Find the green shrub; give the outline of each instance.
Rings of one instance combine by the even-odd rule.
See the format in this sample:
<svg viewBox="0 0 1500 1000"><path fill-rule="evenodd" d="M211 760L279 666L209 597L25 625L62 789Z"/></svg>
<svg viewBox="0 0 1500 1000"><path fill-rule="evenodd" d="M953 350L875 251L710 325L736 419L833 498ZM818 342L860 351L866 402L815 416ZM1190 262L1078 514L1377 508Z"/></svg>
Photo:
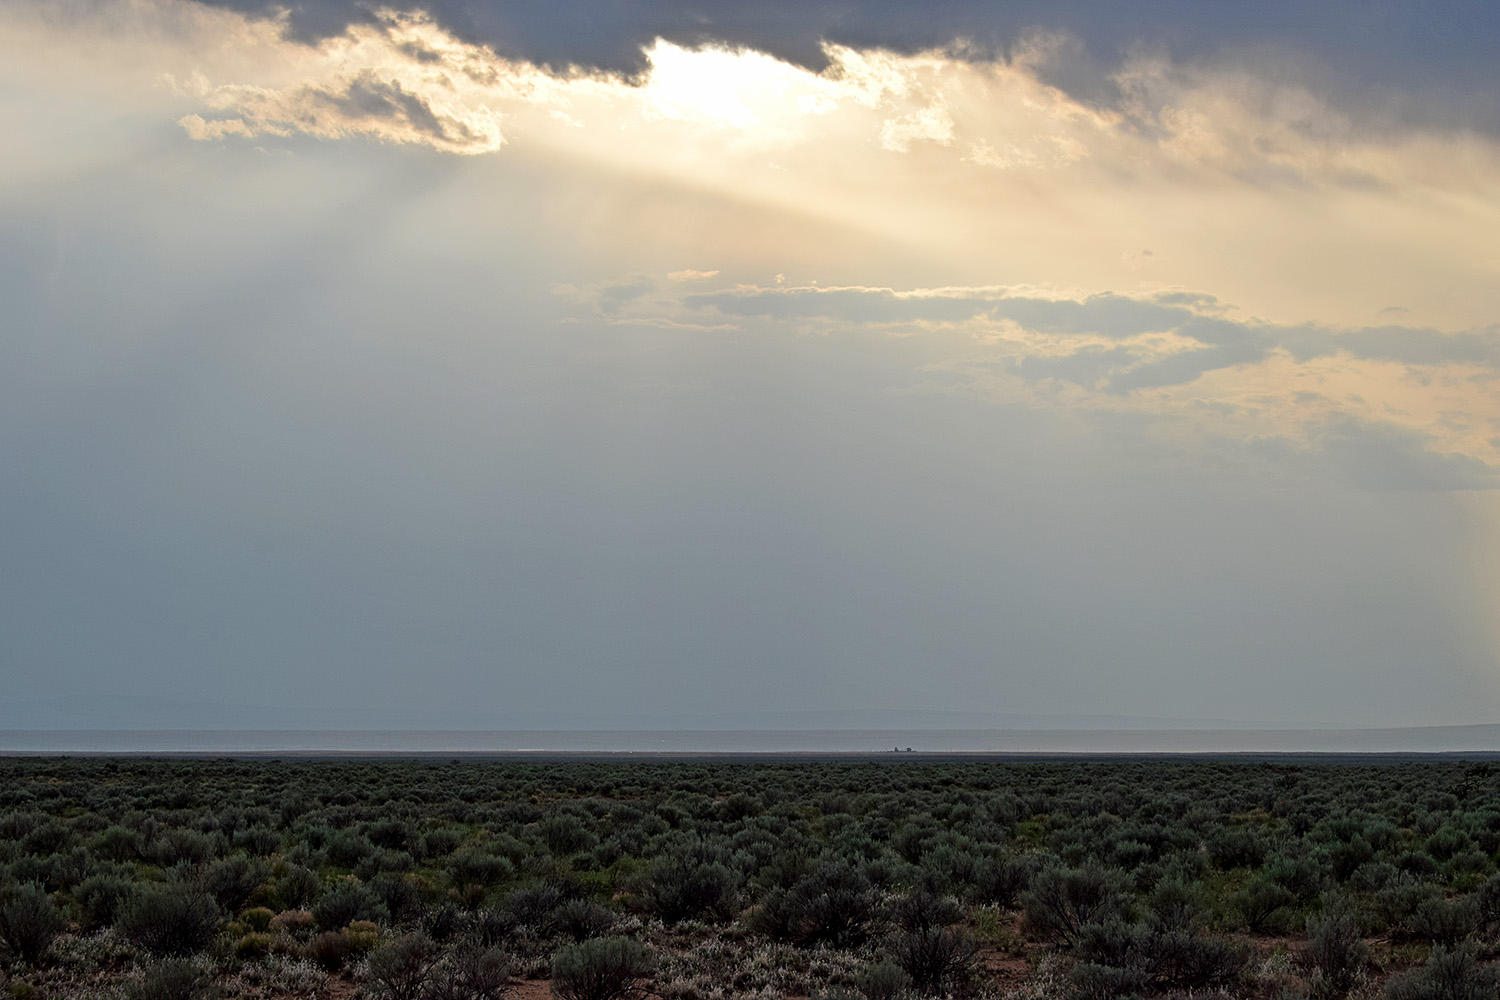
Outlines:
<svg viewBox="0 0 1500 1000"><path fill-rule="evenodd" d="M245 911L240 918L251 930L261 932L268 930L275 915L269 908L261 907L255 907Z"/></svg>
<svg viewBox="0 0 1500 1000"><path fill-rule="evenodd" d="M330 864L340 868L353 869L375 852L375 846L364 836L353 831L340 830L333 833L324 849L325 854Z"/></svg>
<svg viewBox="0 0 1500 1000"><path fill-rule="evenodd" d="M490 887L514 878L516 871L514 864L503 856L494 855L477 848L470 848L452 856L448 865L454 882L458 886L475 885Z"/></svg>
<svg viewBox="0 0 1500 1000"><path fill-rule="evenodd" d="M268 867L264 861L238 856L214 862L209 865L204 876L204 886L226 912L233 914L244 906L252 894L268 874Z"/></svg>
<svg viewBox="0 0 1500 1000"><path fill-rule="evenodd" d="M1300 903L1316 899L1324 883L1323 870L1312 858L1281 855L1268 860L1263 870L1263 875L1272 882L1285 888L1293 894Z"/></svg>
<svg viewBox="0 0 1500 1000"><path fill-rule="evenodd" d="M128 985L125 992L126 1000L204 1000L215 995L208 977L198 966L186 960L171 960L155 964L145 969L140 976Z"/></svg>
<svg viewBox="0 0 1500 1000"><path fill-rule="evenodd" d="M976 866L972 891L973 897L981 902L995 904L1007 908L1013 906L1021 894L1028 886L1031 874L1030 866L1019 859L1001 856L983 858Z"/></svg>
<svg viewBox="0 0 1500 1000"><path fill-rule="evenodd" d="M367 885L357 882L345 881L325 891L311 909L316 925L322 930L335 930L346 926L356 920L366 920L379 923L389 919L389 913L383 902Z"/></svg>
<svg viewBox="0 0 1500 1000"><path fill-rule="evenodd" d="M891 920L901 929L908 932L916 932L955 924L962 919L962 910L956 902L950 898L941 896L924 889L919 889L896 900L891 907Z"/></svg>
<svg viewBox="0 0 1500 1000"><path fill-rule="evenodd" d="M369 881L368 888L384 906L392 923L401 923L420 908L420 893L413 877L390 874L380 874Z"/></svg>
<svg viewBox="0 0 1500 1000"><path fill-rule="evenodd" d="M1426 903L1443 901L1442 890L1435 885L1418 881L1408 874L1403 873L1388 885L1377 892L1370 899L1370 908L1374 917L1384 928L1399 929L1408 935L1416 914Z"/></svg>
<svg viewBox="0 0 1500 1000"><path fill-rule="evenodd" d="M912 985L912 977L897 963L889 960L885 960L867 966L855 977L855 986L866 1000L901 1000L908 992Z"/></svg>
<svg viewBox="0 0 1500 1000"><path fill-rule="evenodd" d="M567 898L559 885L547 883L517 889L506 898L500 912L510 925L541 936L549 935L555 930L558 911Z"/></svg>
<svg viewBox="0 0 1500 1000"><path fill-rule="evenodd" d="M1412 875L1422 878L1430 877L1437 874L1439 867L1437 862L1429 855L1423 852L1410 850L1402 853L1396 858L1396 866Z"/></svg>
<svg viewBox="0 0 1500 1000"><path fill-rule="evenodd" d="M20 839L20 846L23 853L38 856L48 856L56 854L64 850L72 839L71 831L65 823L55 819L48 819L32 829Z"/></svg>
<svg viewBox="0 0 1500 1000"><path fill-rule="evenodd" d="M252 931L239 937L234 944L234 953L238 958L245 959L259 957L269 953L275 940L274 936L263 932Z"/></svg>
<svg viewBox="0 0 1500 1000"><path fill-rule="evenodd" d="M143 856L164 867L170 867L181 863L196 864L205 863L214 854L214 840L206 834L192 830L175 828L167 831L151 842L143 852Z"/></svg>
<svg viewBox="0 0 1500 1000"><path fill-rule="evenodd" d="M392 1000L418 1000L427 984L438 955L437 950L432 941L423 934L412 933L371 951L366 962L366 974L377 996Z"/></svg>
<svg viewBox="0 0 1500 1000"><path fill-rule="evenodd" d="M124 937L147 950L160 955L186 955L203 949L213 941L220 924L220 909L212 897L178 886L147 886L138 890L120 908L115 925Z"/></svg>
<svg viewBox="0 0 1500 1000"><path fill-rule="evenodd" d="M421 843L424 856L428 858L436 858L451 854L464 841L464 835L461 831L450 828L439 828L428 832L423 835Z"/></svg>
<svg viewBox="0 0 1500 1000"><path fill-rule="evenodd" d="M315 927L315 919L310 912L303 910L285 910L272 917L269 924L269 930L278 933L284 933L295 937L304 935Z"/></svg>
<svg viewBox="0 0 1500 1000"><path fill-rule="evenodd" d="M615 922L615 914L607 908L590 900L574 899L563 903L556 912L556 924L558 931L578 941L605 935Z"/></svg>
<svg viewBox="0 0 1500 1000"><path fill-rule="evenodd" d="M1493 1000L1500 992L1500 970L1493 964L1481 966L1476 960L1470 947L1451 950L1440 947L1435 949L1424 966L1393 977L1385 986L1384 995L1387 1000Z"/></svg>
<svg viewBox="0 0 1500 1000"><path fill-rule="evenodd" d="M1182 930L1152 933L1147 940L1149 966L1157 983L1163 986L1190 990L1232 984L1242 976L1249 960L1249 949L1223 938L1190 933Z"/></svg>
<svg viewBox="0 0 1500 1000"><path fill-rule="evenodd" d="M764 810L764 805L760 799L743 792L738 792L727 797L719 806L720 818L729 823L739 823L746 819L760 814Z"/></svg>
<svg viewBox="0 0 1500 1000"><path fill-rule="evenodd" d="M1240 828L1219 831L1208 840L1207 849L1216 866L1225 870L1245 867L1258 868L1263 864L1266 854L1266 843L1257 831Z"/></svg>
<svg viewBox="0 0 1500 1000"><path fill-rule="evenodd" d="M1470 839L1464 831L1451 826L1445 826L1427 840L1425 847L1428 855L1440 862L1449 860L1470 846Z"/></svg>
<svg viewBox="0 0 1500 1000"><path fill-rule="evenodd" d="M343 929L344 936L354 950L358 952L364 952L374 948L380 941L380 928L374 922L355 920Z"/></svg>
<svg viewBox="0 0 1500 1000"><path fill-rule="evenodd" d="M1127 922L1114 914L1101 920L1088 922L1079 930L1074 947L1074 954L1080 962L1112 967L1146 970L1149 962L1148 932L1143 924Z"/></svg>
<svg viewBox="0 0 1500 1000"><path fill-rule="evenodd" d="M1356 835L1346 842L1336 845L1329 854L1329 861L1332 873L1337 881L1346 882L1354 872L1374 858L1374 848L1361 836Z"/></svg>
<svg viewBox="0 0 1500 1000"><path fill-rule="evenodd" d="M512 914L504 910L496 908L483 908L474 912L468 921L467 926L468 935L472 941L486 948L492 948L507 942L516 931L518 926Z"/></svg>
<svg viewBox="0 0 1500 1000"><path fill-rule="evenodd" d="M1428 898L1419 905L1406 923L1406 929L1414 936L1451 948L1474 933L1478 926L1477 905L1466 900L1455 902L1440 898Z"/></svg>
<svg viewBox="0 0 1500 1000"><path fill-rule="evenodd" d="M644 896L647 906L666 923L674 923L689 919L726 920L734 916L739 882L738 876L723 864L684 856L668 856L660 859L652 865L645 888Z"/></svg>
<svg viewBox="0 0 1500 1000"><path fill-rule="evenodd" d="M121 862L135 861L141 854L141 838L137 832L118 825L112 825L94 836L89 843L89 849L96 857Z"/></svg>
<svg viewBox="0 0 1500 1000"><path fill-rule="evenodd" d="M426 909L422 914L420 920L421 929L436 942L441 943L447 942L462 930L465 922L462 911L449 901Z"/></svg>
<svg viewBox="0 0 1500 1000"><path fill-rule="evenodd" d="M1094 997L1111 988L1134 992L1150 988L1154 991L1170 989L1187 990L1230 985L1240 978L1249 960L1248 950L1227 940L1193 932L1191 917L1164 907L1146 923L1128 923L1116 916L1084 925L1078 935L1073 952L1080 962L1082 980L1074 980L1082 994ZM1159 889L1157 896L1176 894Z"/></svg>
<svg viewBox="0 0 1500 1000"><path fill-rule="evenodd" d="M825 944L842 948L859 944L868 935L868 923L875 913L874 891L862 873L845 864L831 861L820 865L812 873L801 878L789 889L776 889L766 894L750 921L752 929L776 939L806 944Z"/></svg>
<svg viewBox="0 0 1500 1000"><path fill-rule="evenodd" d="M538 833L548 848L555 856L564 857L592 848L597 841L597 837L578 817L570 814L558 814L543 820L538 827Z"/></svg>
<svg viewBox="0 0 1500 1000"><path fill-rule="evenodd" d="M973 960L977 949L973 941L961 931L947 927L931 926L902 934L893 943L892 951L895 961L910 978L913 986L922 993L943 993L952 991L966 982L972 973Z"/></svg>
<svg viewBox="0 0 1500 1000"><path fill-rule="evenodd" d="M377 847L388 850L405 851L418 841L416 831L409 823L396 819L385 819L370 825L366 832L368 839Z"/></svg>
<svg viewBox="0 0 1500 1000"><path fill-rule="evenodd" d="M491 948L465 948L455 956L440 989L431 994L427 1000L501 1000L508 994L509 966L500 950Z"/></svg>
<svg viewBox="0 0 1500 1000"><path fill-rule="evenodd" d="M344 930L318 932L306 945L302 953L307 959L326 971L335 972L343 968L355 951L353 944Z"/></svg>
<svg viewBox="0 0 1500 1000"><path fill-rule="evenodd" d="M1325 900L1323 913L1309 920L1307 927L1308 943L1304 956L1311 972L1314 991L1321 996L1341 996L1347 994L1358 981L1368 959L1368 950L1361 936L1358 921L1352 907L1343 899L1332 898Z"/></svg>
<svg viewBox="0 0 1500 1000"><path fill-rule="evenodd" d="M236 831L231 840L234 847L246 851L250 856L265 857L274 854L281 846L281 836L269 827L257 826L248 829Z"/></svg>
<svg viewBox="0 0 1500 1000"><path fill-rule="evenodd" d="M81 921L85 927L95 928L114 924L120 905L132 895L134 883L124 876L108 874L95 874L82 881L72 894L79 905Z"/></svg>
<svg viewBox="0 0 1500 1000"><path fill-rule="evenodd" d="M22 980L11 980L7 983L4 995L10 1000L48 1000L45 992L40 988Z"/></svg>
<svg viewBox="0 0 1500 1000"><path fill-rule="evenodd" d="M1488 929L1500 924L1500 875L1494 875L1481 884L1470 897L1473 902L1480 927Z"/></svg>
<svg viewBox="0 0 1500 1000"><path fill-rule="evenodd" d="M1037 873L1030 888L1023 897L1024 918L1027 929L1043 937L1054 939L1067 946L1073 945L1085 924L1125 914L1129 907L1119 873L1096 866L1088 866L1078 869L1046 868Z"/></svg>
<svg viewBox="0 0 1500 1000"><path fill-rule="evenodd" d="M555 955L552 965L552 991L561 1000L619 1000L637 995L639 982L651 973L654 964L648 951L638 940L621 937L591 939L565 947Z"/></svg>
<svg viewBox="0 0 1500 1000"><path fill-rule="evenodd" d="M0 940L12 955L32 965L39 964L50 950L53 941L66 922L50 897L38 884L28 884L13 889L0 900Z"/></svg>
<svg viewBox="0 0 1500 1000"><path fill-rule="evenodd" d="M1149 973L1140 968L1103 965L1090 962L1081 962L1070 970L1069 975L1077 1000L1128 1000L1137 996L1148 988L1150 983Z"/></svg>
<svg viewBox="0 0 1500 1000"><path fill-rule="evenodd" d="M284 909L302 909L312 903L322 889L322 884L316 873L309 869L298 865L289 865L285 872L273 882L275 898Z"/></svg>

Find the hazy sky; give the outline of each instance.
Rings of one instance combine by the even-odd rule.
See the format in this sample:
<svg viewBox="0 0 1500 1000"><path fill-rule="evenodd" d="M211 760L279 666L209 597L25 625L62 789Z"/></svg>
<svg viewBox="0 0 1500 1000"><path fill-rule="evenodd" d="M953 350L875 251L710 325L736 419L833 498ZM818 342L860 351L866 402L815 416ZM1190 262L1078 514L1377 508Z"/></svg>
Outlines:
<svg viewBox="0 0 1500 1000"><path fill-rule="evenodd" d="M648 4L194 0L9 0L0 19L0 725L478 726L748 719L783 710L910 709L1398 725L1500 720L1500 13L1487 4L1044 4L888 3Z"/></svg>

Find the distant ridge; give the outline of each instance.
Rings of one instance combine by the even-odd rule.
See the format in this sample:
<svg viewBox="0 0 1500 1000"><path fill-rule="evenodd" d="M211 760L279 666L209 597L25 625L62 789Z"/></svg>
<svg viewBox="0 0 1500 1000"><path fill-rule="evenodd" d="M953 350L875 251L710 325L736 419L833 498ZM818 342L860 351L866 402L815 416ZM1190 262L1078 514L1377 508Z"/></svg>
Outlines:
<svg viewBox="0 0 1500 1000"><path fill-rule="evenodd" d="M639 713L527 712L517 711L487 712L479 708L463 713L426 713L389 705L376 710L345 706L268 705L181 699L162 699L123 694L0 702L0 729L25 730L381 730L449 731L568 730L703 730L955 730L978 729L1073 730L1280 729L1301 727L1279 720L1240 720L1111 714L961 711L936 709L862 708ZM1343 727L1319 722L1307 726L1332 729Z"/></svg>

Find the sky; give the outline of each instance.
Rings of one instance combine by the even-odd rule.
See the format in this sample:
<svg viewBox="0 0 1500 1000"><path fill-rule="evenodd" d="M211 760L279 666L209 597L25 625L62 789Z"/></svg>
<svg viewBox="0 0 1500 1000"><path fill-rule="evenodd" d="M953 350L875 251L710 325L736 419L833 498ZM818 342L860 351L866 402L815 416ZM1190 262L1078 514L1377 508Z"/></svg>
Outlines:
<svg viewBox="0 0 1500 1000"><path fill-rule="evenodd" d="M0 18L0 727L458 728L745 725L799 711L1134 718L1343 727L1500 722L1500 13L1484 3L964 3L490 3L479 0L10 0Z"/></svg>

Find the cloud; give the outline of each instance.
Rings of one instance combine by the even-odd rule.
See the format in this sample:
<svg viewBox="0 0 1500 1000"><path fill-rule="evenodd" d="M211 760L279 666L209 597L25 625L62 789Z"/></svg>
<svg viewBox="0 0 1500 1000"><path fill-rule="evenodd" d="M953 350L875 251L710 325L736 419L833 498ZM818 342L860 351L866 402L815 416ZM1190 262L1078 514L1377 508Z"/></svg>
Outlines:
<svg viewBox="0 0 1500 1000"><path fill-rule="evenodd" d="M645 277L637 277L626 281L607 285L597 291L595 298L595 303L598 310L605 315L612 316L619 314L622 308L653 291L655 287L654 282Z"/></svg>
<svg viewBox="0 0 1500 1000"><path fill-rule="evenodd" d="M920 289L908 291L867 287L774 286L761 288L753 287L684 296L683 303L691 309L713 309L725 315L754 316L781 319L825 319L859 323L954 322L977 319L1010 320L1026 328L1048 334L1090 334L1118 338L1173 329L1194 317L1189 310L1109 293L1088 296L1080 300L1014 294L1003 288Z"/></svg>
<svg viewBox="0 0 1500 1000"><path fill-rule="evenodd" d="M190 138L196 141L210 141L222 139L228 136L248 138L256 134L246 122L238 118L234 118L207 120L197 113L191 113L178 120L178 124Z"/></svg>
<svg viewBox="0 0 1500 1000"><path fill-rule="evenodd" d="M1389 326L1337 329L1310 324L1290 325L1223 318L1224 304L1212 294L1180 291L1134 296L1105 292L1074 298L1050 298L994 287L901 290L858 286L765 286L686 295L681 300L688 309L710 309L728 316L760 317L785 321L820 319L859 324L946 323L1009 321L1028 332L1060 337L1091 336L1120 341L1152 333L1168 333L1199 346L1147 365L1132 366L1130 375L1110 382L1117 391L1186 381L1206 371L1263 360L1273 350L1284 350L1300 362L1339 355L1415 365L1473 364L1500 372L1500 329L1448 333L1428 328ZM1107 357L1126 365L1141 358L1140 352L1090 350L1079 358L1079 371L1090 369ZM1017 369L1037 373L1053 369L1055 356Z"/></svg>
<svg viewBox="0 0 1500 1000"><path fill-rule="evenodd" d="M1310 468L1331 467L1364 489L1376 491L1409 491L1432 492L1500 489L1500 468L1467 455L1442 452L1434 438L1394 423L1339 417L1316 429L1308 443L1300 446L1285 439L1260 439L1254 445L1281 463L1290 459L1307 463Z"/></svg>
<svg viewBox="0 0 1500 1000"><path fill-rule="evenodd" d="M880 133L880 146L886 150L903 153L909 151L915 142L929 142L944 146L950 145L954 142L955 124L945 108L939 105L933 105L908 114L888 120L882 127Z"/></svg>
<svg viewBox="0 0 1500 1000"><path fill-rule="evenodd" d="M1161 304L1187 307L1200 312L1211 312L1216 311L1220 304L1215 296L1203 292L1183 291L1158 292L1151 296L1151 300Z"/></svg>
<svg viewBox="0 0 1500 1000"><path fill-rule="evenodd" d="M1042 298L1027 296L1007 296L995 304L991 315L1013 321L1029 330L1056 335L1091 334L1115 339L1131 337L1146 333L1171 330L1189 321L1194 314L1180 307L1169 306L1112 293L1098 293L1079 300Z"/></svg>
<svg viewBox="0 0 1500 1000"><path fill-rule="evenodd" d="M1110 375L1130 368L1141 360L1141 352L1125 347L1107 347L1100 345L1088 345L1070 354L1055 356L1042 355L1024 356L1014 361L1010 369L1025 379L1058 379L1084 386L1096 385Z"/></svg>
<svg viewBox="0 0 1500 1000"><path fill-rule="evenodd" d="M1346 94L1376 101L1396 88L1426 116L1443 115L1467 125L1500 126L1494 106L1481 97L1500 86L1490 42L1500 28L1500 17L1488 5L1442 0L1416 8L1376 9L1353 0L1317 5L1277 2L1226 17L1218 8L1157 2L1122 8L1108 0L1084 0L1052 5L983 3L978 0L938 0L916 6L883 0L775 0L743 5L705 4L698 0L602 5L591 0L521 0L499 5L455 0L203 0L209 4L279 21L288 37L313 45L373 20L375 7L426 11L458 39L490 47L503 56L562 70L574 67L638 76L649 69L644 54L658 37L685 47L712 45L754 49L816 72L830 67L827 44L884 50L906 55L948 48L957 58L988 60L1011 53L1031 59L1049 82L1082 99L1103 104L1121 95L1106 68L1126 52L1157 45L1187 64L1229 60L1242 51L1280 50L1280 75L1331 78Z"/></svg>
<svg viewBox="0 0 1500 1000"><path fill-rule="evenodd" d="M1213 294L1184 290L1137 294L1042 295L1034 289L989 286L900 289L870 286L744 285L643 303L643 308L677 310L687 319L724 318L752 324L789 325L825 333L854 330L928 337L952 358L926 366L966 392L981 390L1001 398L1027 394L1026 385L1073 387L1068 393L1032 397L1038 405L1063 405L1100 412L1149 414L1196 424L1206 421L1250 441L1264 436L1269 428L1294 451L1312 448L1362 484L1408 484L1402 488L1465 489L1491 486L1490 468L1500 463L1491 428L1500 427L1500 335L1493 329L1448 333L1428 328L1392 326L1340 328L1311 323L1279 324L1248 317ZM953 336L969 336L972 347L961 349Z"/></svg>
<svg viewBox="0 0 1500 1000"><path fill-rule="evenodd" d="M200 141L261 134L287 136L298 133L329 139L361 135L395 143L422 144L448 153L475 154L495 151L504 143L499 115L482 110L451 107L407 88L399 79L382 78L367 68L328 85L306 85L277 92L242 86L222 86L209 97L211 102L230 114L209 120L193 113L178 121L190 137Z"/></svg>
<svg viewBox="0 0 1500 1000"><path fill-rule="evenodd" d="M377 134L389 134L392 129L406 129L438 146L463 151L485 151L495 148L499 142L498 129L475 129L454 117L438 114L426 100L408 91L397 81L377 79L372 73L361 73L340 92L309 90L305 95L308 103L325 105L342 116L344 129L368 130Z"/></svg>
<svg viewBox="0 0 1500 1000"><path fill-rule="evenodd" d="M1366 122L1327 94L1275 75L1262 79L1231 64L1185 60L1126 45L1114 52L1111 68L1080 94L1057 84L1088 53L1061 34L1036 34L1033 14L993 32L994 45L964 27L988 23L984 7L951 3L934 21L878 4L820 9L781 7L736 18L686 5L681 9L490 5L227 0L206 5L279 25L285 36L280 66L257 78L229 78L207 88L193 135L304 133L326 138L365 135L457 153L491 152L503 145L501 120L540 111L528 128L544 143L540 122L597 132L665 121L713 125L727 154L752 146L841 148L840 158L856 163L870 144L895 155L933 158L980 172L1059 171L1097 162L1119 175L1147 181L1185 170L1206 182L1225 174L1252 185L1398 189L1409 180L1483 187L1494 158L1486 145L1444 130L1396 128L1390 119ZM137 15L160 30L160 13L206 9L192 0L157 0ZM1140 242L1122 252L1121 267L1140 268ZM1150 262L1160 267L1162 250L1153 241ZM686 148L702 144L703 134L694 129ZM286 69L301 67L303 79L290 79ZM263 44L259 31L238 32Z"/></svg>
<svg viewBox="0 0 1500 1000"><path fill-rule="evenodd" d="M1207 346L1178 352L1163 358L1134 366L1111 376L1106 387L1110 392L1124 392L1193 382L1206 373L1265 360L1274 342L1269 332L1248 325L1215 318L1194 316L1173 330L1174 334Z"/></svg>
<svg viewBox="0 0 1500 1000"><path fill-rule="evenodd" d="M1393 361L1413 365L1470 364L1500 369L1500 328L1446 334L1432 329L1386 325L1338 331L1308 327L1287 328L1279 331L1279 343L1297 358L1306 359L1344 353L1359 358Z"/></svg>
<svg viewBox="0 0 1500 1000"><path fill-rule="evenodd" d="M688 294L682 301L688 309L711 309L728 316L761 317L783 320L828 319L861 323L924 321L951 322L972 319L989 309L990 301L983 293L948 295L941 292L903 293L887 288L792 286L776 286L764 288L748 287L717 292Z"/></svg>

